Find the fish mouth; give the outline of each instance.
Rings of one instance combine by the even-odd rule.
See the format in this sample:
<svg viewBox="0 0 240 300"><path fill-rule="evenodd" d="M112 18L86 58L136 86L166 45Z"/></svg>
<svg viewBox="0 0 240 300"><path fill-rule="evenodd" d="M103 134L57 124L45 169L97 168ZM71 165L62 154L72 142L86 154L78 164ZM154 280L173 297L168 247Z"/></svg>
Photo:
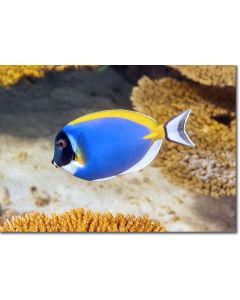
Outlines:
<svg viewBox="0 0 240 300"><path fill-rule="evenodd" d="M59 167L55 162L53 159L52 161L51 161L53 165L57 168L59 168Z"/></svg>

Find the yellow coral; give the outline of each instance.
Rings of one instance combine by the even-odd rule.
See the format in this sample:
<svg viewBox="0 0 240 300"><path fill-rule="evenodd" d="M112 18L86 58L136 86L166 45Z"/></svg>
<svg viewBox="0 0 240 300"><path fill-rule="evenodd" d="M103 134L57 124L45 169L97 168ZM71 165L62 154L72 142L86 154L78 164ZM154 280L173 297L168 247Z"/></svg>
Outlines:
<svg viewBox="0 0 240 300"><path fill-rule="evenodd" d="M168 78L157 80L152 80L145 77L139 81L138 86L133 89L131 99L136 110L153 117L159 122L165 122L170 118L179 113L187 109L192 109L192 113L188 122L187 131L196 146L195 148L189 148L169 142L164 143L162 151L154 161L155 166L159 166L162 170L170 179L176 183L184 186L200 194L216 197L227 196L234 196L236 192L235 187L235 142L235 114L234 101L226 101L226 99L235 100L235 93L233 89L202 86L192 83L183 82ZM222 124L227 120L231 124Z"/></svg>
<svg viewBox="0 0 240 300"><path fill-rule="evenodd" d="M6 221L0 228L0 232L165 232L166 228L157 221L151 220L147 216L141 217L137 217L130 215L125 216L119 213L115 217L110 213L96 213L82 209L73 209L58 215L54 214L50 217L44 214L36 213L36 212L17 217L13 217L10 221Z"/></svg>
<svg viewBox="0 0 240 300"><path fill-rule="evenodd" d="M172 67L177 70L181 72L181 74L195 81L205 85L228 86L235 86L236 84L236 66L228 65L188 65L182 66L178 65L174 65L170 67Z"/></svg>
<svg viewBox="0 0 240 300"><path fill-rule="evenodd" d="M64 71L65 69L72 68L80 69L87 68L95 68L98 66L92 65L78 65L74 66L70 65L4 65L0 66L0 86L7 87L9 87L13 85L20 80L25 77L34 77L39 78L44 76L45 72L50 71Z"/></svg>

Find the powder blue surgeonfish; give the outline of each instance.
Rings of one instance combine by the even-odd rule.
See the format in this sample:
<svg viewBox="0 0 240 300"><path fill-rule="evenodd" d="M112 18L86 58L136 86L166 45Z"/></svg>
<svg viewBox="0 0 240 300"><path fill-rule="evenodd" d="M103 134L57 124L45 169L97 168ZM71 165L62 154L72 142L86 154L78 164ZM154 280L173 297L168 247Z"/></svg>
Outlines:
<svg viewBox="0 0 240 300"><path fill-rule="evenodd" d="M69 172L73 175L82 179L90 181L99 181L134 172L144 168L154 159L160 149L162 141L165 140L181 144L187 146L194 147L185 130L185 126L191 110L184 111L164 124L159 124L152 118L138 112L125 110L107 110L86 115L74 120L63 127L56 137L54 155L52 162L56 167L60 167Z"/></svg>

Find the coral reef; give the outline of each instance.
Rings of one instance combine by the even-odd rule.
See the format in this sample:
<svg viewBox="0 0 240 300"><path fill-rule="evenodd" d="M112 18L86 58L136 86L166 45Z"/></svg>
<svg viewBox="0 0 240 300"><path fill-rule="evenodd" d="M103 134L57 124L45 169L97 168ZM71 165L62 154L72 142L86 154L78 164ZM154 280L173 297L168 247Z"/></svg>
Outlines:
<svg viewBox="0 0 240 300"><path fill-rule="evenodd" d="M72 68L80 69L89 68L93 69L97 67L98 66L92 65L78 65L74 66L70 65L4 65L0 66L0 86L5 87L9 87L13 85L23 78L26 77L34 77L39 78L44 76L47 71L64 71L65 69Z"/></svg>
<svg viewBox="0 0 240 300"><path fill-rule="evenodd" d="M228 65L184 65L172 65L171 67L177 70L183 75L192 80L200 83L205 85L224 86L235 86L236 84L236 66Z"/></svg>
<svg viewBox="0 0 240 300"><path fill-rule="evenodd" d="M8 208L4 208L2 209L1 205L0 208L0 228L2 224L3 225L6 221L14 216L19 216L19 213L15 210Z"/></svg>
<svg viewBox="0 0 240 300"><path fill-rule="evenodd" d="M50 217L44 214L34 212L23 216L14 217L9 221L8 219L0 228L0 232L165 232L166 228L157 221L150 220L147 216L141 217L135 217L131 215L127 215L125 216L119 213L114 216L110 213L96 213L82 209L73 209L68 212L58 215L54 214Z"/></svg>
<svg viewBox="0 0 240 300"><path fill-rule="evenodd" d="M165 122L180 112L190 108L192 109L192 113L188 122L187 131L190 137L196 145L194 149L168 142L164 143L163 149L154 161L155 166L159 166L162 170L173 182L184 186L193 191L203 195L209 195L213 197L233 196L236 194L235 185L235 150L236 146L235 117L235 101L225 101L235 99L235 93L233 89L202 86L198 84L190 83L168 78L157 80L152 80L144 76L138 83L138 86L133 89L131 99L136 110L151 116L159 122Z"/></svg>

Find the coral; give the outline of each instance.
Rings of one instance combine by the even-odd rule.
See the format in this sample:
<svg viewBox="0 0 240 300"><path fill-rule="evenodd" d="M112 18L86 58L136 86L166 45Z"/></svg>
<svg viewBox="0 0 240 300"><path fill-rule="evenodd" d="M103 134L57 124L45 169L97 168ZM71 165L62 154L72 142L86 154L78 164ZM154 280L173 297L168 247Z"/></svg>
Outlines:
<svg viewBox="0 0 240 300"><path fill-rule="evenodd" d="M205 85L224 86L235 86L236 84L236 66L228 65L196 65L198 66L190 65L181 66L179 65L173 65L171 67L177 70L183 75L194 81L198 82Z"/></svg>
<svg viewBox="0 0 240 300"><path fill-rule="evenodd" d="M6 221L14 216L19 216L19 213L15 210L7 208L3 209L2 209L0 205L0 229L2 224L3 225Z"/></svg>
<svg viewBox="0 0 240 300"><path fill-rule="evenodd" d="M164 143L161 150L153 164L161 168L164 174L177 184L182 185L195 192L204 195L209 195L213 197L234 196L236 192L235 187L235 152L236 144L235 130L236 126L235 115L235 101L225 101L228 99L235 100L235 91L231 88L221 88L202 86L197 84L174 80L170 78L166 78L158 80L152 80L144 76L138 83L138 86L133 89L131 99L136 110L152 117L159 122L163 123L177 114L187 109L192 109L192 113L188 121L187 127L187 131L190 137L196 145L193 149L169 142Z"/></svg>
<svg viewBox="0 0 240 300"><path fill-rule="evenodd" d="M135 217L131 215L127 215L125 216L119 213L115 217L110 213L96 213L82 209L73 209L68 212L58 215L54 214L50 217L44 214L36 213L36 212L12 218L12 219L5 222L0 228L0 232L165 232L166 228L157 221L150 220L147 216L141 217Z"/></svg>
<svg viewBox="0 0 240 300"><path fill-rule="evenodd" d="M47 71L63 71L66 69L73 68L80 69L89 68L93 69L97 67L98 66L92 65L78 65L74 66L70 65L4 65L0 66L0 86L5 87L9 87L13 85L23 78L26 77L34 77L39 78L44 76Z"/></svg>

